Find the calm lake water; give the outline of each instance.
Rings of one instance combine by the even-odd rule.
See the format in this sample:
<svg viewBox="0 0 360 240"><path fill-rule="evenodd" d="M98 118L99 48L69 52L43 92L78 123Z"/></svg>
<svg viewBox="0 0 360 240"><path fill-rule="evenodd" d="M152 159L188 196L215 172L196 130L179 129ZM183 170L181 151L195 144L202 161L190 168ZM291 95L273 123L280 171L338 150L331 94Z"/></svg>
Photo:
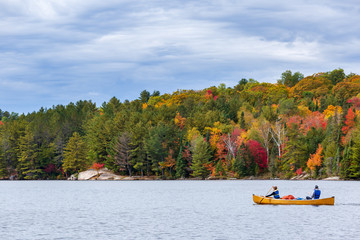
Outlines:
<svg viewBox="0 0 360 240"><path fill-rule="evenodd" d="M360 229L359 225L360 215L360 182L336 181L266 181L262 180L248 181L233 180L235 181L0 181L0 239L7 239L125 239L360 239ZM288 206L254 205L251 193L265 194L272 185L277 185L281 195L291 194L297 197L304 197L311 194L315 184L319 185L323 197L335 196L335 206Z"/></svg>

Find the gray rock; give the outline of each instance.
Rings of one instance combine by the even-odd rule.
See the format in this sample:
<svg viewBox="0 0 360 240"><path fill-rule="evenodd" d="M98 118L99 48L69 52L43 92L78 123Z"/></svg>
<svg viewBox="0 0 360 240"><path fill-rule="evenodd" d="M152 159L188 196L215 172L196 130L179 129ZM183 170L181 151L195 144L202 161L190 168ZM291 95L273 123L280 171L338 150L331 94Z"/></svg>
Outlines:
<svg viewBox="0 0 360 240"><path fill-rule="evenodd" d="M115 174L108 172L104 172L106 173L102 173L97 179L98 180L121 180L121 176L119 176Z"/></svg>
<svg viewBox="0 0 360 240"><path fill-rule="evenodd" d="M335 181L340 180L339 176L335 176L333 177L329 177L322 180L332 181Z"/></svg>
<svg viewBox="0 0 360 240"><path fill-rule="evenodd" d="M78 180L122 180L123 177L115 174L111 171L106 168L104 168L97 171L93 169L90 169L79 173L78 178Z"/></svg>
<svg viewBox="0 0 360 240"><path fill-rule="evenodd" d="M92 179L98 175L98 172L97 171L93 169L90 169L79 173L78 178L78 180L88 180Z"/></svg>

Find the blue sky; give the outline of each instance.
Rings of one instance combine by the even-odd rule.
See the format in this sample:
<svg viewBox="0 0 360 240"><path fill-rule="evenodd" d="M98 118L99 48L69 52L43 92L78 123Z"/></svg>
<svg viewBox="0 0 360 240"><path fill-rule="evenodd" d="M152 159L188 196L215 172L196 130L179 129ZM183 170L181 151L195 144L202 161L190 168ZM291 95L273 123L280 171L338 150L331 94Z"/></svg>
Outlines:
<svg viewBox="0 0 360 240"><path fill-rule="evenodd" d="M100 105L114 96L123 101L136 99L142 90L158 90L162 93L170 93L179 89L201 89L223 83L232 87L242 78L253 78L261 82L275 82L285 70L299 71L305 75L332 70L341 67L347 72L360 73L360 6L357 1L307 1L249 0L245 1L225 0L199 0L195 1L177 0L102 0L0 0L0 109L19 113L37 111L41 107L49 108L58 104L66 104L80 100L91 100Z"/></svg>

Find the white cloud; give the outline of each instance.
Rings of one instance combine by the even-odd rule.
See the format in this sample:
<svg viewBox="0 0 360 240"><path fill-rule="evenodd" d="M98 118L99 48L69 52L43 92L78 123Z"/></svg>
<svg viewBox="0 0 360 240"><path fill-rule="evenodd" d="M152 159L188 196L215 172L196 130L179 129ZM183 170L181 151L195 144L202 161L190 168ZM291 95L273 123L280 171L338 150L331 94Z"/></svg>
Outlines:
<svg viewBox="0 0 360 240"><path fill-rule="evenodd" d="M50 0L27 1L13 0L0 1L0 35L2 39L0 46L0 63L2 67L0 79L6 79L3 92L15 95L22 88L18 83L24 86L43 89L39 92L31 94L36 103L36 94L47 94L47 98L67 103L69 96L93 97L100 101L109 100L100 98L114 94L125 95L133 91L136 95L128 98L136 98L140 91L139 86L146 88L156 88L170 92L179 88L196 88L214 85L223 81L229 84L237 81L243 77L252 77L262 81L276 81L283 71L289 69L309 74L320 71L328 71L338 67L343 67L353 72L359 72L360 48L359 41L360 19L359 8L355 1L343 3L331 1L326 4L305 0L289 3L277 0L271 2L262 0L250 1L216 0L198 1L174 1L156 0L123 1L69 0L60 1ZM1 101L6 101L6 95L2 95ZM19 96L19 102L24 100L25 96ZM14 80L13 86L8 84Z"/></svg>

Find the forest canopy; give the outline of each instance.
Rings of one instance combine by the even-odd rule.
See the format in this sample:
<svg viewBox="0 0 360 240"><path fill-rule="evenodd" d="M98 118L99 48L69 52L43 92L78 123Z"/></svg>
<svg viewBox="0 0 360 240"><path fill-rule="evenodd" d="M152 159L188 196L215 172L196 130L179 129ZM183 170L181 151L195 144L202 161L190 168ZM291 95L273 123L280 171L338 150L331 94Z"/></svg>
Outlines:
<svg viewBox="0 0 360 240"><path fill-rule="evenodd" d="M58 105L48 109L42 108L36 112L21 115L0 110L0 179L66 179L71 175L90 168L95 164L102 165L119 174L143 176L155 175L165 179L188 178L241 178L251 176L266 176L274 178L290 178L307 172L313 178L332 176L340 176L345 179L360 179L360 76L352 73L346 75L341 68L332 71L304 77L301 73L288 70L283 73L277 83L260 83L253 79L241 79L234 87L226 87L224 83L201 90L179 90L170 94L161 94L158 90L151 93L146 90L142 91L137 100L121 102L116 96L98 107L91 101L80 101L66 105Z"/></svg>

